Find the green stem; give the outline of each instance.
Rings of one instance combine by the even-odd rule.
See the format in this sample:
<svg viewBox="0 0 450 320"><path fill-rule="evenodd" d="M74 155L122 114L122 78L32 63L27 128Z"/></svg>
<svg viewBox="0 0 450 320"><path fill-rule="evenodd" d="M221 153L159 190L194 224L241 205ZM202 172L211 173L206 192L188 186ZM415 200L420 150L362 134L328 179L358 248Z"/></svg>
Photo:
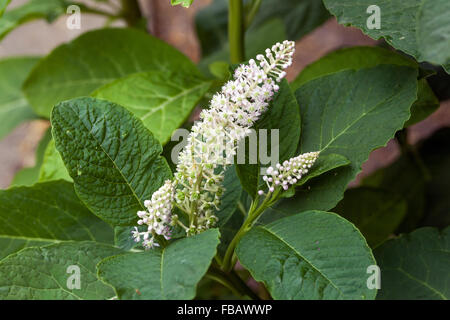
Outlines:
<svg viewBox="0 0 450 320"><path fill-rule="evenodd" d="M260 206L258 206L259 201L258 197L253 201L248 214L247 218L242 225L229 245L225 254L222 267L224 271L228 272L232 270L233 266L233 257L234 251L237 245L241 239L250 229L254 223L259 217L264 210L274 201L272 195L268 194Z"/></svg>
<svg viewBox="0 0 450 320"><path fill-rule="evenodd" d="M236 64L241 62L245 59L244 42L244 32L245 34L244 25L243 4L242 0L229 0L228 30L229 41L230 51L230 57L231 63Z"/></svg>
<svg viewBox="0 0 450 320"><path fill-rule="evenodd" d="M121 0L122 8L121 14L127 23L128 26L136 26L140 21L142 17L142 14L139 5L138 0Z"/></svg>

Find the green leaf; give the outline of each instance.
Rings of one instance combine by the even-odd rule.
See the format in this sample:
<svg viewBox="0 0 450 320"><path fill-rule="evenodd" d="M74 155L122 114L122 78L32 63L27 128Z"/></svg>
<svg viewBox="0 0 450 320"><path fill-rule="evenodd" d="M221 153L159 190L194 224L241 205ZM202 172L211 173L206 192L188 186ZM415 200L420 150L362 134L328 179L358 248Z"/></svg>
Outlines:
<svg viewBox="0 0 450 320"><path fill-rule="evenodd" d="M40 170L39 175L39 180L40 182L56 180L65 180L70 182L74 182L73 181L68 172L60 155L56 149L54 140L52 138L46 147L43 160Z"/></svg>
<svg viewBox="0 0 450 320"><path fill-rule="evenodd" d="M171 4L172 6L181 5L186 8L189 8L192 4L194 0L171 0Z"/></svg>
<svg viewBox="0 0 450 320"><path fill-rule="evenodd" d="M69 3L63 0L48 0L44 1L40 0L31 0L21 6L17 7L6 12L4 14L0 21L0 40L4 37L11 31L22 24L35 19L45 18L47 21L51 22L56 19L59 15L64 14Z"/></svg>
<svg viewBox="0 0 450 320"><path fill-rule="evenodd" d="M37 62L39 58L29 57L24 57L22 58L9 58L0 61L0 117L2 125L0 127L0 139L7 135L11 130L24 121L35 118L35 116L24 96L21 89L22 85L30 71Z"/></svg>
<svg viewBox="0 0 450 320"><path fill-rule="evenodd" d="M362 29L364 33L375 39L384 38L392 46L413 56L419 61L428 61L437 64L450 64L450 42L448 38L450 31L450 19L448 19L448 12L450 12L450 2L447 0L413 0L409 1L397 0L380 0L375 3L371 0L324 0L324 4L331 13L336 16L340 24L352 25ZM381 29L369 29L366 22L371 14L365 13L369 6L375 4L380 8L381 18Z"/></svg>
<svg viewBox="0 0 450 320"><path fill-rule="evenodd" d="M425 119L439 108L440 104L439 99L435 95L433 91L429 85L426 79L420 79L418 82L418 100L412 105L411 110L411 116L409 120L405 123L405 127L407 127L417 123Z"/></svg>
<svg viewBox="0 0 450 320"><path fill-rule="evenodd" d="M240 165L241 160L238 158L237 172L243 187L251 196L256 196L258 190L260 185L262 186L260 170L262 165L259 152L260 144L259 137L262 129L267 129L267 150L262 150L263 153L270 155L270 150L278 148L279 154L278 163L290 158L295 155L300 136L301 126L299 106L286 80L283 80L280 84L280 88L271 102L268 110L263 114L262 118L255 123L253 129L255 129L258 141L258 154L254 154L251 147L254 145L251 138L246 138L245 149L245 163ZM279 130L279 140L275 141L276 145L272 145L272 136L270 133L271 129ZM257 161L257 164L252 164L253 155ZM268 167L270 164L264 164ZM240 148L244 147L243 143Z"/></svg>
<svg viewBox="0 0 450 320"><path fill-rule="evenodd" d="M53 110L52 115L53 135L56 147L60 154L75 184L75 189L79 197L93 213L113 225L133 225L136 221L136 211L144 209L143 202L147 199L151 199L151 195L163 184L165 180L171 178L171 172L165 159L161 157L162 147L140 120L135 117L125 108L107 101L90 98L78 98L58 104Z"/></svg>
<svg viewBox="0 0 450 320"><path fill-rule="evenodd" d="M416 230L408 235L403 235L396 239L389 240L379 247L373 250L381 270L381 289L376 299L383 300L448 300L450 297L450 279L448 268L450 261L450 228L447 228L441 232L433 228L427 227Z"/></svg>
<svg viewBox="0 0 450 320"><path fill-rule="evenodd" d="M350 189L345 192L343 200L332 210L355 224L362 233L371 247L374 247L379 244L393 234L402 221L407 211L407 201L400 196L394 193L380 189L364 187L354 189Z"/></svg>
<svg viewBox="0 0 450 320"><path fill-rule="evenodd" d="M219 208L216 213L216 215L218 218L218 226L220 227L226 224L235 211L242 194L243 190L241 184L237 175L235 165L228 167L225 172L223 184L222 184L225 190L221 198L221 202Z"/></svg>
<svg viewBox="0 0 450 320"><path fill-rule="evenodd" d="M36 150L35 157L35 166L31 167L26 167L18 171L15 175L11 183L10 187L17 186L30 186L35 184L39 179L39 173L41 165L42 165L45 151L48 144L51 139L51 129L49 128L41 139Z"/></svg>
<svg viewBox="0 0 450 320"><path fill-rule="evenodd" d="M242 239L238 245L236 252L241 264L248 269L255 279L264 283L274 299L374 299L377 291L368 289L366 283L368 276L366 272L368 266L376 264L375 260L365 240L356 228L346 220L332 213L317 211L307 211L277 221L271 224L251 229Z"/></svg>
<svg viewBox="0 0 450 320"><path fill-rule="evenodd" d="M419 166L406 155L401 157L389 166L379 170L362 180L362 185L370 187L380 188L400 196L407 201L407 213L399 228L395 231L408 232L414 230L422 219L424 214L425 204L425 189L426 185L424 177Z"/></svg>
<svg viewBox="0 0 450 320"><path fill-rule="evenodd" d="M302 134L299 153L314 151L320 151L322 155L333 153L341 154L351 161L351 165L332 171L310 181L298 190L295 197L280 202L277 209L287 213L312 209L323 210L328 210L332 208L341 200L346 187L351 180L360 172L362 163L366 161L371 151L386 144L403 125L410 116L409 108L416 99L417 85L417 70L408 67L388 65L381 65L374 68L357 70L346 70L310 81L299 88L296 92L297 99L301 107L302 127Z"/></svg>
<svg viewBox="0 0 450 320"><path fill-rule="evenodd" d="M400 54L380 47L354 47L338 50L333 52L306 67L290 85L295 90L307 82L324 76L346 70L359 70L363 68L368 68L383 64L387 64L403 66L409 66L413 68L418 68L418 64L415 61ZM412 125L426 118L439 107L439 101L436 97L428 84L426 79L420 79L418 83L418 99L411 108L411 118L405 123L405 127Z"/></svg>
<svg viewBox="0 0 450 320"><path fill-rule="evenodd" d="M75 194L73 184L62 180L35 184L31 187L17 187L0 191L0 259L14 252L37 243L47 243L71 240L90 240L113 244L113 231L111 227L91 213L80 201Z"/></svg>
<svg viewBox="0 0 450 320"><path fill-rule="evenodd" d="M6 8L10 2L12 0L0 0L0 17L1 17L6 9Z"/></svg>
<svg viewBox="0 0 450 320"><path fill-rule="evenodd" d="M26 81L24 87L24 93L38 115L48 117L53 106L62 101L77 97L89 95L98 88L108 83L133 73L148 71L176 71L194 75L200 74L195 65L184 55L160 40L143 32L133 29L101 29L85 33L68 44L63 44L54 50L38 64Z"/></svg>
<svg viewBox="0 0 450 320"><path fill-rule="evenodd" d="M287 191L282 193L282 197L292 197L295 193L295 188L303 185L310 180L323 174L334 169L349 165L350 161L346 158L338 154L328 154L323 156L319 156L319 157L309 171L307 175L303 177L296 183L294 188L291 188Z"/></svg>
<svg viewBox="0 0 450 320"><path fill-rule="evenodd" d="M176 299L190 299L194 298L197 284L206 272L216 252L216 247L219 241L219 233L217 229L211 229L195 236L177 240L165 248L138 253L127 253L105 259L98 264L98 276L105 282L113 286L119 299L147 300Z"/></svg>
<svg viewBox="0 0 450 320"><path fill-rule="evenodd" d="M39 247L26 248L8 257L0 262L0 299L23 300L58 300L109 299L114 296L114 292L110 286L104 284L97 278L95 266L100 260L113 255L119 254L121 250L105 244L85 241L87 242L66 242ZM72 284L70 277L74 271L70 271L69 266L78 266L80 271L80 289L68 289L68 283Z"/></svg>
<svg viewBox="0 0 450 320"><path fill-rule="evenodd" d="M417 62L398 53L379 47L370 47L362 46L360 47L353 47L336 50L305 67L291 84L291 89L296 90L304 84L312 80L319 78L345 70L357 70L374 67L381 64L407 66L414 68L418 67Z"/></svg>
<svg viewBox="0 0 450 320"><path fill-rule="evenodd" d="M92 96L110 101L121 105L134 113L155 136L164 145L170 138L173 132L184 123L198 102L208 90L211 83L200 78L187 74L172 72L153 72L135 74L119 79L96 90Z"/></svg>

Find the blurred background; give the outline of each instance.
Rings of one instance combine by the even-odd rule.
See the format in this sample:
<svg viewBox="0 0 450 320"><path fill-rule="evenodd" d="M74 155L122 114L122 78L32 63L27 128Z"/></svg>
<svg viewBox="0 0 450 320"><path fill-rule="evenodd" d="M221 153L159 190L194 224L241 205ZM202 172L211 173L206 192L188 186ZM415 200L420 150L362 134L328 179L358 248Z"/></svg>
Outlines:
<svg viewBox="0 0 450 320"><path fill-rule="evenodd" d="M24 55L44 56L57 46L70 40L89 30L100 28L104 26L107 18L96 15L81 14L81 30L69 30L66 26L66 17L62 16L50 24L43 20L39 20L24 24L7 35L0 43L0 59L11 56ZM141 9L148 22L147 28L149 32L180 50L195 62L200 61L201 57L200 45L195 33L195 14L200 10L210 4L212 0L196 0L189 10L180 6L172 7L169 0L140 0ZM324 24L296 42L296 53L293 66L289 69L288 80L292 80L306 66L326 54L339 48L366 45L377 45L377 41L370 39L357 29L338 25L334 18L330 18ZM0 188L5 188L9 186L16 172L24 167L33 167L35 163L35 152L39 141L49 126L48 120L34 120L22 124L0 141ZM429 136L438 129L450 125L450 99L442 101L440 108L433 114L425 120L409 128L408 139L411 144ZM363 171L351 185L356 185L360 179L377 169L393 162L399 154L399 149L395 140L391 140L385 147L372 152L369 159L363 166ZM19 6L27 0L12 0L9 9ZM86 0L92 8L103 4ZM125 22L115 21L111 26L123 26ZM103 6L103 10L108 10L109 6Z"/></svg>

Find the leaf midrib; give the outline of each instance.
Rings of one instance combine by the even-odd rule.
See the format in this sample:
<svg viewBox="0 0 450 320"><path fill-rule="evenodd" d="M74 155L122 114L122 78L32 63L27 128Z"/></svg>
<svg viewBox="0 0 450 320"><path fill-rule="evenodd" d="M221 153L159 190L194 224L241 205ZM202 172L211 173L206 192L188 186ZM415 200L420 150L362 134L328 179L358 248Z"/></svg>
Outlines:
<svg viewBox="0 0 450 320"><path fill-rule="evenodd" d="M110 156L99 142L91 130L88 129L77 112L71 106L70 109L74 112L80 123L81 123L88 133L94 140L103 152L113 164L114 166L120 174L131 191L133 195L136 199L142 209L145 209L139 198L132 187L127 179L121 171L115 162ZM104 113L103 115L103 119L106 123L106 119Z"/></svg>
<svg viewBox="0 0 450 320"><path fill-rule="evenodd" d="M280 236L269 229L263 226L259 227L264 230L274 237L278 239L289 248L297 255L305 261L315 270L325 279L343 296L345 296L344 295L341 289L339 288L327 277L313 264L306 258L296 249L293 247L285 240Z"/></svg>

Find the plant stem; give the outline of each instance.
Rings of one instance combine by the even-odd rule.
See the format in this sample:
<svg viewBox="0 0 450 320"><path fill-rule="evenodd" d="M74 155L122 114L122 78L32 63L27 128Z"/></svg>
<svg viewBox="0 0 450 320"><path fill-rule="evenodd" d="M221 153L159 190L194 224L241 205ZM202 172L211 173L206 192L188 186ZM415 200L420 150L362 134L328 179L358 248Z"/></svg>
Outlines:
<svg viewBox="0 0 450 320"><path fill-rule="evenodd" d="M225 254L222 267L224 271L228 272L232 270L233 266L233 257L234 251L237 245L243 236L244 236L261 214L274 200L271 194L267 194L264 200L260 206L258 206L259 201L258 197L253 201L248 214L247 218L242 225L229 245Z"/></svg>
<svg viewBox="0 0 450 320"><path fill-rule="evenodd" d="M229 0L228 30L229 43L230 49L230 57L231 63L236 64L241 62L245 59L244 42L244 32L245 34L244 25L243 4L242 0Z"/></svg>
<svg viewBox="0 0 450 320"><path fill-rule="evenodd" d="M138 0L123 0L121 1L122 5L122 9L121 14L127 23L128 26L136 26L140 21L142 17L142 14L139 5Z"/></svg>

